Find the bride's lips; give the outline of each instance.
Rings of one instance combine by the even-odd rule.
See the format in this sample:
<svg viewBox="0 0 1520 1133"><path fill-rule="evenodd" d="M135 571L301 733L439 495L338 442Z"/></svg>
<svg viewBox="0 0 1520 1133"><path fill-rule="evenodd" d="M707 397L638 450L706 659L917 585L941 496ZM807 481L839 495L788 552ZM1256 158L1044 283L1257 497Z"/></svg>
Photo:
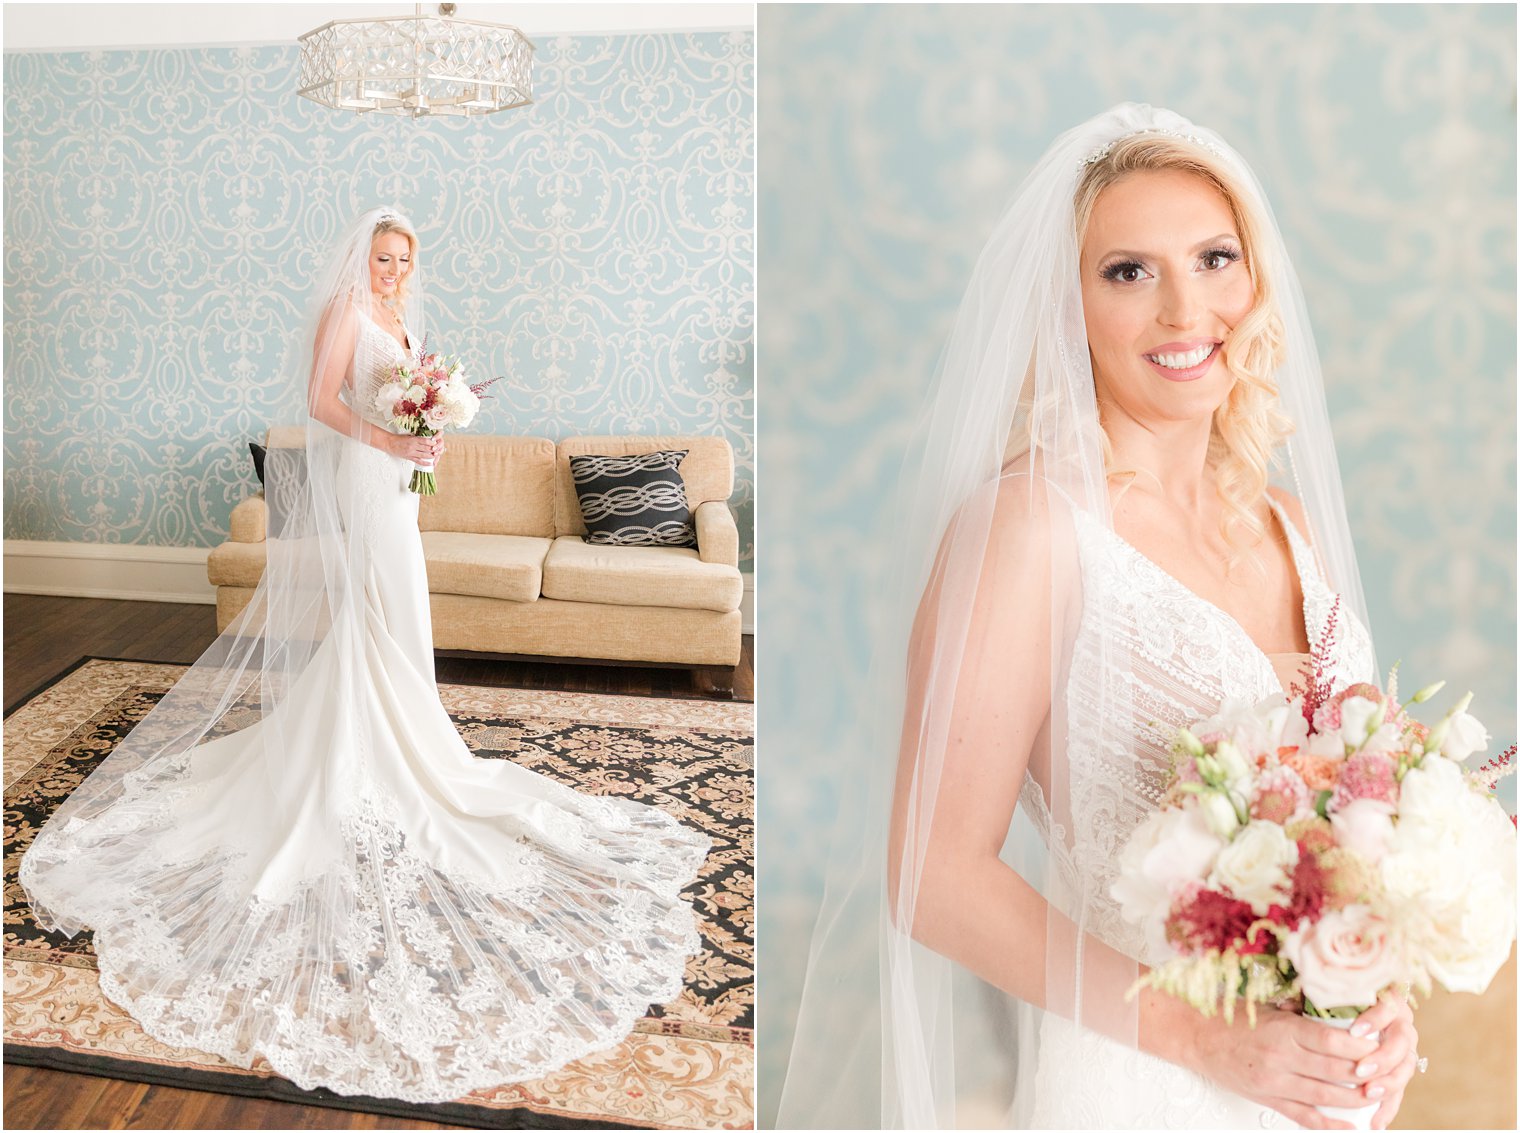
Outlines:
<svg viewBox="0 0 1520 1133"><path fill-rule="evenodd" d="M1142 357L1152 369L1171 381L1180 382L1196 380L1206 374L1219 353L1220 341L1213 338L1188 342L1175 342L1164 344L1142 354ZM1152 356L1171 354L1186 354L1205 346L1209 346L1209 352L1200 363L1186 369L1175 369L1164 366L1152 360Z"/></svg>

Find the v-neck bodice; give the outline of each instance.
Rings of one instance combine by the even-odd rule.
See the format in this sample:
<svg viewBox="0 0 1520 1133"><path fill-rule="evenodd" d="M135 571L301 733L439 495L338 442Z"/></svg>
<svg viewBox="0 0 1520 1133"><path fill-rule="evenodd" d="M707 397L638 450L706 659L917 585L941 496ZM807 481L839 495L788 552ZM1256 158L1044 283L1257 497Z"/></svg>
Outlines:
<svg viewBox="0 0 1520 1133"><path fill-rule="evenodd" d="M1263 650L1247 632L1236 618L1217 604L1203 597L1110 528L1099 527L1100 531L1110 537L1135 560L1136 567L1145 575L1152 577L1160 587L1182 592L1217 614L1222 621L1238 630L1240 636L1276 673L1279 669L1273 658L1280 659L1285 665L1305 659L1310 654L1292 651L1272 653ZM1287 535L1293 564L1301 595L1298 613L1311 649L1315 640L1309 609L1310 590L1306 575L1317 575L1310 549L1301 540L1293 524L1282 505L1269 493L1265 498ZM1281 685L1285 693L1290 681Z"/></svg>
<svg viewBox="0 0 1520 1133"><path fill-rule="evenodd" d="M1298 654L1265 654L1234 617L1190 589L1087 511L1072 508L1081 579L1081 610L1064 681L1065 757L1073 772L1060 800L1061 818L1053 822L1042 788L1028 775L1020 803L1049 839L1062 839L1078 884L1069 898L1084 905L1087 927L1112 946L1138 959L1148 950L1140 929L1124 921L1110 893L1124 841L1163 800L1171 763L1169 747L1177 729L1216 715L1227 698L1252 703L1281 694L1304 658ZM1320 573L1313 550L1274 500L1272 505L1287 533L1301 589L1304 627L1311 646L1321 640L1337 598ZM1336 687L1375 678L1370 636L1356 615L1342 606L1329 647L1329 678Z"/></svg>
<svg viewBox="0 0 1520 1133"><path fill-rule="evenodd" d="M366 313L361 311L352 369L351 407L365 420L388 431L396 431L386 416L375 406L375 398L381 386L390 380L396 366L407 364L409 354L398 340Z"/></svg>

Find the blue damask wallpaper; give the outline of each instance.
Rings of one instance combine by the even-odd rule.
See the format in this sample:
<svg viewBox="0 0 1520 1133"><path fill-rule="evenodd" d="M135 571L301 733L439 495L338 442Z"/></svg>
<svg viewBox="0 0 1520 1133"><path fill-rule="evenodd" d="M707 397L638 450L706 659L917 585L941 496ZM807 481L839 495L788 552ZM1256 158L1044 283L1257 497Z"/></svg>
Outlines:
<svg viewBox="0 0 1520 1133"><path fill-rule="evenodd" d="M303 405L281 375L324 249L356 213L374 204L396 204L419 226L433 345L464 355L476 376L506 374L473 429L552 436L603 432L722 433L735 448L743 568L753 556L755 255L754 34L734 32L553 37L536 42L535 106L476 119L409 119L336 113L295 95L298 48L282 46L6 54L4 93L4 365L6 385L4 531L6 538L207 547L224 539L230 507L257 485L245 449L272 421L297 421Z"/></svg>
<svg viewBox="0 0 1520 1133"><path fill-rule="evenodd" d="M829 856L850 857L827 837L839 802L834 771L871 714L865 632L895 548L895 473L974 259L1022 178L1057 133L1125 99L1167 106L1223 133L1264 181L1308 298L1380 662L1402 658L1406 682L1446 677L1456 693L1469 688L1499 751L1515 738L1515 218L1515 9L1513 5L1001 5L760 7L763 467L760 524L773 548L759 569L767 643L758 657L762 746L760 892L761 1120L774 1114L809 940ZM835 1023L846 1034L855 1016L843 1006Z"/></svg>

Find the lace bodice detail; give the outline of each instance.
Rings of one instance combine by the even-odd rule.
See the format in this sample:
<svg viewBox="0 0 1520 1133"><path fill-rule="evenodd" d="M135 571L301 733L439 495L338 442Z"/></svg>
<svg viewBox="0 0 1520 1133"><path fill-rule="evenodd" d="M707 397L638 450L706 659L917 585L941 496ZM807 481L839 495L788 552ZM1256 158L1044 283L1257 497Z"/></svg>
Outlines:
<svg viewBox="0 0 1520 1133"><path fill-rule="evenodd" d="M1160 805L1170 761L1167 747L1176 728L1213 715L1227 696L1254 701L1282 691L1274 664L1228 612L1201 598L1088 513L1074 511L1085 603L1074 645L1066 692L1069 757L1074 766L1069 809L1073 829L1056 831L1056 841L1066 843L1064 895L1053 895L1059 905L1085 910L1088 929L1126 954L1143 959L1141 930L1124 922L1108 890L1117 875L1118 856L1131 832ZM1303 596L1304 623L1311 645L1320 641L1337 596L1321 576L1312 551L1275 500L1271 502L1287 533ZM1330 677L1337 688L1359 680L1376 680L1370 636L1365 626L1344 606L1337 612L1337 629L1331 645ZM1118 648L1128 656L1129 668L1120 698L1128 701L1127 720L1097 711L1096 693L1106 651ZM1047 832L1050 820L1039 786L1027 778L1021 802Z"/></svg>
<svg viewBox="0 0 1520 1133"><path fill-rule="evenodd" d="M352 386L344 388L350 407L366 421L392 432L396 431L382 412L375 406L375 397L381 386L390 378L393 366L407 361L408 353L396 338L366 315L361 314L351 376Z"/></svg>

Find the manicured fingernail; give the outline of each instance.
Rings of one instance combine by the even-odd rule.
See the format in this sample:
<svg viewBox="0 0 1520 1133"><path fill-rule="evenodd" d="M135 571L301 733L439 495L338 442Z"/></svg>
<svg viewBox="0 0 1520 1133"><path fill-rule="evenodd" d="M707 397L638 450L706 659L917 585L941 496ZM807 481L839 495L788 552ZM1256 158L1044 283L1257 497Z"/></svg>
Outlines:
<svg viewBox="0 0 1520 1133"><path fill-rule="evenodd" d="M1358 1078L1366 1078L1371 1076L1377 1069L1376 1064L1368 1063L1363 1063L1356 1068L1355 1073Z"/></svg>
<svg viewBox="0 0 1520 1133"><path fill-rule="evenodd" d="M1385 1087L1375 1085L1369 1087L1366 1091L1367 1096L1372 1099L1379 1099L1385 1094Z"/></svg>
<svg viewBox="0 0 1520 1133"><path fill-rule="evenodd" d="M1366 1023L1358 1022L1351 1027L1349 1033L1354 1037L1363 1037L1370 1031L1370 1027Z"/></svg>

